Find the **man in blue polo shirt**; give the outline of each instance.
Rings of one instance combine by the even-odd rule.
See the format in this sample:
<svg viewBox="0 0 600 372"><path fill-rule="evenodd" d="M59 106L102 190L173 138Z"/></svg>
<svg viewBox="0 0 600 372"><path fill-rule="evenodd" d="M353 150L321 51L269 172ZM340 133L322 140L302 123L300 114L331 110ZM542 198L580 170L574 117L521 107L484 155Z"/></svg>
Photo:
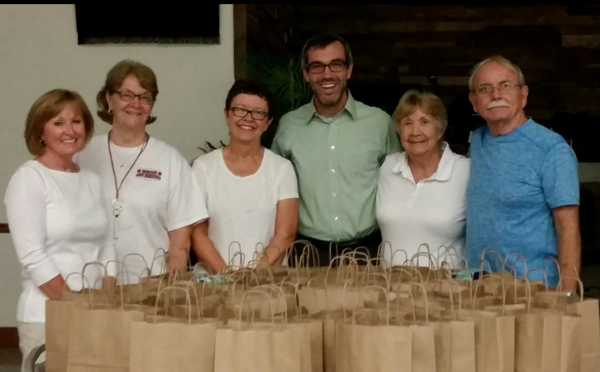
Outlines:
<svg viewBox="0 0 600 372"><path fill-rule="evenodd" d="M559 278L557 267L549 257L557 259L560 265L562 277L573 277L579 271L581 246L578 215L579 195L578 164L575 154L563 138L525 115L524 108L527 102L528 90L520 68L501 56L494 56L481 62L474 67L469 81L470 99L474 109L488 124L472 133L469 155L471 159L471 173L467 193L467 234L466 239L469 264L472 268L479 267L484 249L491 248L500 253L507 266L515 269L518 276L527 277L531 280L544 280L541 272L530 269L541 269L546 271L548 284L553 287L557 286ZM566 278L562 283L562 289L571 293L577 289L576 281ZM495 257L486 254L485 258L491 265L494 272L502 268Z"/></svg>

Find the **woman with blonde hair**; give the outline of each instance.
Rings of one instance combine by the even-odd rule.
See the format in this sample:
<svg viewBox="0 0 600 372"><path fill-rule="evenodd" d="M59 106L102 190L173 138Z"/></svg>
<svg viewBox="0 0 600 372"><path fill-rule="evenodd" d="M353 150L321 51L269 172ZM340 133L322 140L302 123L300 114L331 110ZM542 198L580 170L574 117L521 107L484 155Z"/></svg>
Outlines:
<svg viewBox="0 0 600 372"><path fill-rule="evenodd" d="M394 251L401 249L407 252L409 258L416 254L423 243L427 244L432 255L437 258L439 254L443 254L442 259L450 252L456 256L455 251L462 257L465 240L466 206L466 189L469 176L470 160L452 152L447 142L442 139L447 126L447 115L443 102L434 94L410 89L402 97L393 115L404 151L387 156L380 170L378 181L376 208L377 219L382 232L383 241L391 243L392 251L385 251L384 258L387 264L402 265L405 258L402 254L393 255ZM452 266L457 267L462 263L454 257L447 262ZM430 264L426 258L418 260L420 264Z"/></svg>
<svg viewBox="0 0 600 372"><path fill-rule="evenodd" d="M35 157L20 166L10 180L4 199L12 239L22 270L23 285L17 311L17 325L20 347L24 360L34 348L45 343L45 303L47 299L57 300L68 289L78 291L84 282L92 286L99 286L104 272L99 265L89 266L85 271L86 280L68 274L81 273L86 263L98 261L105 265L115 258L114 247L108 233L108 212L103 205L100 179L92 172L78 166L73 160L74 155L83 149L93 135L94 121L87 106L78 93L57 88L44 94L33 104L26 119L25 140L28 150Z"/></svg>

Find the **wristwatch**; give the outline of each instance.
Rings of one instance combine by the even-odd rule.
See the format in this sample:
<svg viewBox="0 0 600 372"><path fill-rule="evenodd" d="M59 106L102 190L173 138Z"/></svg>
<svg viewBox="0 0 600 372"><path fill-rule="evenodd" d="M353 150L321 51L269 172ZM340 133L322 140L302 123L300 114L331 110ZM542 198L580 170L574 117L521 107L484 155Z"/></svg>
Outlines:
<svg viewBox="0 0 600 372"><path fill-rule="evenodd" d="M569 291L571 292L566 292L566 296L571 297L578 297L578 296L577 292L573 291Z"/></svg>

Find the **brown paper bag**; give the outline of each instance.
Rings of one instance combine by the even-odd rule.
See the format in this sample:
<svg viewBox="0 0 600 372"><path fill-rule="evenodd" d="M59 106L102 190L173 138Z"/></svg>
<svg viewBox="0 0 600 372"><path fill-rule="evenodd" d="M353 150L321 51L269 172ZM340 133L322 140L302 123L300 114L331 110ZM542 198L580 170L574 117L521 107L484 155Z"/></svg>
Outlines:
<svg viewBox="0 0 600 372"><path fill-rule="evenodd" d="M357 322L357 312L360 308L355 306L350 317L345 317L336 323L336 370L340 372L387 371L420 371L425 365L422 359L427 355L422 355L415 348L427 343L427 334L413 326L395 324L390 321L389 301L386 299L387 318L383 324L370 325ZM383 287L363 287L358 295L359 299L366 291L373 290L386 292ZM434 347L433 329L431 328L430 337L431 346ZM420 363L413 364L413 359L416 355ZM433 359L433 370L435 370L435 359Z"/></svg>
<svg viewBox="0 0 600 372"><path fill-rule="evenodd" d="M160 322L156 322L148 318L149 321L137 322L132 323L131 328L130 357L130 372L199 371L212 371L214 367L216 328L216 320L205 319L188 321L184 319L164 319Z"/></svg>
<svg viewBox="0 0 600 372"><path fill-rule="evenodd" d="M158 316L158 300L154 308L154 314L146 317L146 321L132 323L131 328L130 357L130 372L159 372L172 370L181 371L213 370L217 319L193 319L191 307L190 291L196 291L192 286L187 287L168 287L160 291L157 297L162 298L163 293L182 292L186 297L188 310L186 319L180 319L167 316Z"/></svg>
<svg viewBox="0 0 600 372"><path fill-rule="evenodd" d="M216 333L215 360L214 372L277 372L281 371L302 372L310 371L311 366L310 355L310 337L305 327L280 324L255 324L233 321L231 325L218 327Z"/></svg>
<svg viewBox="0 0 600 372"><path fill-rule="evenodd" d="M311 318L322 322L323 326L323 370L326 372L336 372L336 323L341 319L343 319L344 315L343 311L330 312L325 312L311 315Z"/></svg>
<svg viewBox="0 0 600 372"><path fill-rule="evenodd" d="M493 312L480 311L476 311L473 319L475 326L476 361L478 372L511 372L515 371L515 317L511 315L504 315Z"/></svg>
<svg viewBox="0 0 600 372"><path fill-rule="evenodd" d="M109 291L100 289L90 288L90 283L88 279L85 275L86 268L90 266L99 266L104 269L103 265L99 263L89 263L82 269L82 273L73 273L68 275L65 279L65 290L60 300L47 300L45 309L46 357L45 365L48 372L63 372L67 370L67 360L69 347L70 329L73 310L76 308L88 309L91 303L107 306L113 301L113 296ZM67 285L71 276L80 276L82 280L81 286L83 288L78 292L68 290Z"/></svg>
<svg viewBox="0 0 600 372"><path fill-rule="evenodd" d="M600 320L598 299L569 297L560 292L538 292L534 298L534 306L547 309L554 309L572 314L578 314L581 318L581 323L578 338L580 342L581 360L581 372L596 372L600 366Z"/></svg>
<svg viewBox="0 0 600 372"><path fill-rule="evenodd" d="M517 315L516 320L516 372L579 372L581 368L580 344L577 338L581 318L562 314L552 311L548 311L532 309L530 313Z"/></svg>
<svg viewBox="0 0 600 372"><path fill-rule="evenodd" d="M438 372L476 372L475 325L474 320L438 320L430 322L434 328L435 340L435 359Z"/></svg>
<svg viewBox="0 0 600 372"><path fill-rule="evenodd" d="M270 309L271 321L267 322L255 323L241 322L242 312L240 311L236 320L229 321L227 326L217 328L216 337L215 372L254 371L268 372L273 371L310 372L311 368L311 357L310 332L307 324L287 324L287 312L282 313L283 323L279 324L275 320L275 311ZM248 300L252 295L266 298L265 302L271 303L272 285L264 288L258 287L246 293L240 302L239 306L242 310L248 306ZM253 308L250 319L255 319L254 314L258 308Z"/></svg>
<svg viewBox="0 0 600 372"><path fill-rule="evenodd" d="M436 372L436 348L434 327L429 323L409 325L409 330L411 331L412 343L412 372Z"/></svg>
<svg viewBox="0 0 600 372"><path fill-rule="evenodd" d="M343 372L370 372L374 371L383 372L411 371L412 365L412 333L408 326L390 325L371 326L348 323L341 321L336 324L336 371Z"/></svg>
<svg viewBox="0 0 600 372"><path fill-rule="evenodd" d="M46 300L46 315L45 331L46 337L46 356L45 367L47 372L65 372L67 369L67 360L69 345L70 326L73 318L72 314L75 307L86 308L90 305L82 301L78 302L55 300Z"/></svg>
<svg viewBox="0 0 600 372"><path fill-rule="evenodd" d="M70 330L69 346L67 364L67 372L128 372L130 360L130 332L131 324L135 321L142 321L144 317L144 312L133 310L124 310L119 307L114 309L74 309Z"/></svg>

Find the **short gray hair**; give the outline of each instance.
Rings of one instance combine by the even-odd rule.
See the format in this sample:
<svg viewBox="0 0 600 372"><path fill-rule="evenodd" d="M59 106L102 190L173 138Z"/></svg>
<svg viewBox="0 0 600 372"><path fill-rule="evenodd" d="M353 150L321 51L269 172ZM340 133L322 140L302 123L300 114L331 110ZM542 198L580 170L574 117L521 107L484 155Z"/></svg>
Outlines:
<svg viewBox="0 0 600 372"><path fill-rule="evenodd" d="M525 85L525 79L522 70L515 64L510 61L504 57L500 55L495 55L484 60L475 65L471 71L468 83L469 88L470 92L474 90L474 78L481 68L490 63L497 63L503 65L503 66L512 70L518 75L519 83L521 86Z"/></svg>
<svg viewBox="0 0 600 372"><path fill-rule="evenodd" d="M414 89L411 89L404 93L392 115L392 119L398 124L406 117L414 113L417 109L421 109L425 113L431 116L437 122L440 133L445 133L448 124L447 113L444 103L438 96L431 92L425 92Z"/></svg>

